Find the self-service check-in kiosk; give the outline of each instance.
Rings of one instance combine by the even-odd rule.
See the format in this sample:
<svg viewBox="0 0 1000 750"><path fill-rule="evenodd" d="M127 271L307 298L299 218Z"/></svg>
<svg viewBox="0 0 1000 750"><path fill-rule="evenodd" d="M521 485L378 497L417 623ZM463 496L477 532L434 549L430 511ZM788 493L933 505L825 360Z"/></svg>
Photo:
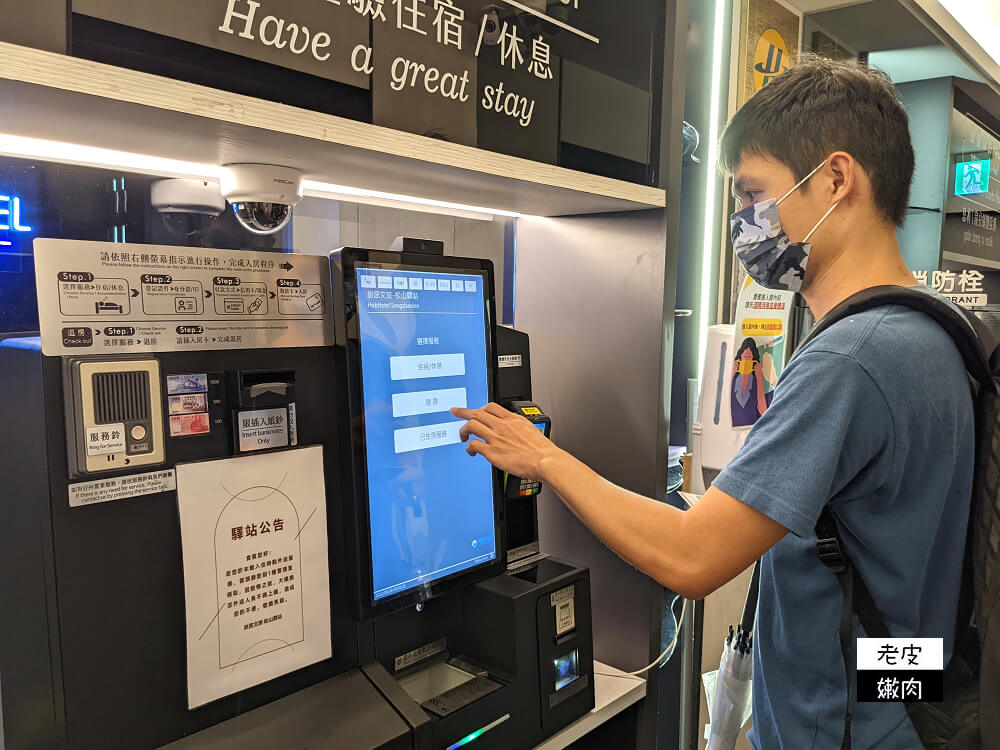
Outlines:
<svg viewBox="0 0 1000 750"><path fill-rule="evenodd" d="M476 407L499 398L498 338L507 334L496 327L491 264L486 261L412 253L386 253L346 248L333 256L334 289L344 287L344 318L337 321L338 340L344 340L352 422L364 422L353 434L357 536L362 568L358 591L359 611L374 619L375 659L403 689L402 702L430 718L431 746L450 748L474 741L480 747L531 747L594 707L588 571L536 554L508 569L508 489L515 481L492 469L484 459L466 456L451 407ZM531 524L537 553L537 520Z"/></svg>
<svg viewBox="0 0 1000 750"><path fill-rule="evenodd" d="M0 536L0 562L18 574L0 584L6 606L0 648L3 741L10 748L270 748L284 746L383 748L532 747L594 705L588 571L534 553L508 569L509 522L503 477L483 460L467 457L449 408L499 399L492 267L478 260L351 250L326 257L42 240L35 244L41 335L0 344L0 375L12 429L0 462L5 494Z"/></svg>

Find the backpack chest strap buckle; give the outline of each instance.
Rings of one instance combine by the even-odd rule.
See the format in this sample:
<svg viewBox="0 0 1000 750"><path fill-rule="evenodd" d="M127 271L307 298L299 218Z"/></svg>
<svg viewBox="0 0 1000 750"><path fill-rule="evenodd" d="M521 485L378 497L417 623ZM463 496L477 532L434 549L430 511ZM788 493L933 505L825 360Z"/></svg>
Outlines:
<svg viewBox="0 0 1000 750"><path fill-rule="evenodd" d="M820 560L823 564L837 574L844 572L847 568L847 559L843 552L840 541L835 537L827 537L818 539L817 544L817 553Z"/></svg>

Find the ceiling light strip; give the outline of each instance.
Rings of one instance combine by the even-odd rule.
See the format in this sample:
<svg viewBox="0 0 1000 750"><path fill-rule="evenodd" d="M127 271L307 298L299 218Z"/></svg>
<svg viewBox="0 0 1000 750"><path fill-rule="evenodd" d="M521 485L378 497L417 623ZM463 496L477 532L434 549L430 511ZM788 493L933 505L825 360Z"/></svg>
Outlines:
<svg viewBox="0 0 1000 750"><path fill-rule="evenodd" d="M188 177L204 179L218 179L222 168L211 164L185 161L83 145L4 134L0 134L0 154L13 157L29 158L85 166L110 168L139 173L173 177Z"/></svg>
<svg viewBox="0 0 1000 750"><path fill-rule="evenodd" d="M0 133L0 155L91 167L106 168L158 176L218 180L223 168L218 165L180 160L103 148ZM332 197L359 202L371 201L381 205L427 211L431 210L474 218L489 218L495 216L517 218L519 213L499 209L469 205L309 180L305 180L303 186L306 191L318 197Z"/></svg>
<svg viewBox="0 0 1000 750"><path fill-rule="evenodd" d="M307 192L313 194L327 194L338 197L349 198L365 198L430 207L444 211L459 211L465 213L474 213L516 218L523 214L499 209L442 201L386 192L352 187L308 180L303 180L303 189Z"/></svg>

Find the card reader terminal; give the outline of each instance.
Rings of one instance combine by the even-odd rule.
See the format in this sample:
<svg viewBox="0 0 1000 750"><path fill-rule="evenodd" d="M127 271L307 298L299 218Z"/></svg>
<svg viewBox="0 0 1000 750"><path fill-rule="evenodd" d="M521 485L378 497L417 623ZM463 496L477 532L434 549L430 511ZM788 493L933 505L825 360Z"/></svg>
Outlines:
<svg viewBox="0 0 1000 750"><path fill-rule="evenodd" d="M549 439L551 432L551 418L543 413L538 405L530 401L515 401L507 402L504 406L509 410L526 418L542 431L545 437ZM510 500L537 496L541 490L541 483L537 481L505 474L504 481L505 497Z"/></svg>

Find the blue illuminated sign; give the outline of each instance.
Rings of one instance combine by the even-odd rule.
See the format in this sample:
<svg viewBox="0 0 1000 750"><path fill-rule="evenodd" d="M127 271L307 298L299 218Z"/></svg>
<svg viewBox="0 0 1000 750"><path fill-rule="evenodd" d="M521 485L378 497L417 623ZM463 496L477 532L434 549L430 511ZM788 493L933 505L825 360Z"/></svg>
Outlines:
<svg viewBox="0 0 1000 750"><path fill-rule="evenodd" d="M954 194L958 196L984 194L988 192L991 164L991 159L961 162L956 163L956 173Z"/></svg>
<svg viewBox="0 0 1000 750"><path fill-rule="evenodd" d="M20 198L16 196L0 195L0 231L10 231L22 233L28 233L33 231L32 227L23 223L23 206ZM9 247L12 243L10 241L0 240L0 245Z"/></svg>

